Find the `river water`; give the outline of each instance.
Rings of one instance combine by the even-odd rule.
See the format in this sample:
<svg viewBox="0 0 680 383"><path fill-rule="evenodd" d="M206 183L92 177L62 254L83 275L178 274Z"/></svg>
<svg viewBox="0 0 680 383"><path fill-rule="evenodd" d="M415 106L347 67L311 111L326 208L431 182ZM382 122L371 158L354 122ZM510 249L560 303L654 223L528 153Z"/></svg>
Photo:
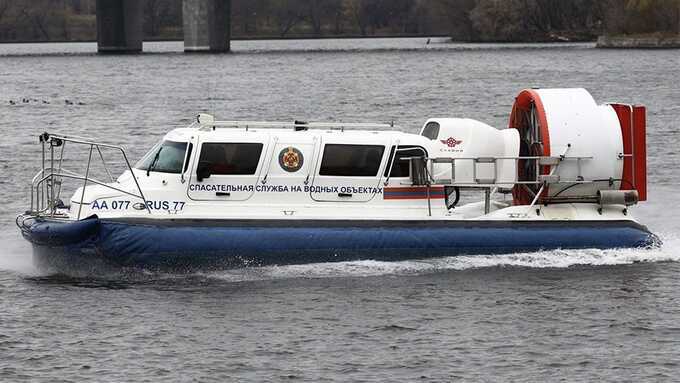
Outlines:
<svg viewBox="0 0 680 383"><path fill-rule="evenodd" d="M94 44L0 45L0 348L0 382L241 381L497 381L670 381L680 374L680 213L676 190L680 185L680 54L676 51L634 51L598 50L587 44L547 45L458 45L415 39L234 42L232 55L184 55L181 43L145 43L145 54L134 56L96 56ZM657 250L591 250L451 258L393 263L372 261L247 269L190 275L124 274L96 278L42 275L31 265L31 252L14 225L14 216L28 208L28 183L39 167L37 136L45 130L89 136L124 145L135 160L171 127L187 123L201 110L225 119L395 121L407 131L416 131L426 118L436 116L467 116L504 128L514 97L524 87L587 87L598 101L640 102L649 106L649 200L633 212L666 242Z"/></svg>

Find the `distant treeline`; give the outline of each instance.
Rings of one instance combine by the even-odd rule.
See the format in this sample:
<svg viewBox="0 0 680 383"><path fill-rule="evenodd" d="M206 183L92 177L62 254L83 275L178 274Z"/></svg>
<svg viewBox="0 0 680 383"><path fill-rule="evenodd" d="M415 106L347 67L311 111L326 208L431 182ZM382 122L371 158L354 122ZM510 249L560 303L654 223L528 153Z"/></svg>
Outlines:
<svg viewBox="0 0 680 383"><path fill-rule="evenodd" d="M602 34L646 34L651 33L680 34L680 0L232 0L232 32L234 37L309 37L354 36L447 35L458 41L524 41L592 40ZM95 0L0 0L0 41L63 41L96 39ZM182 0L144 0L145 34L148 39L182 39Z"/></svg>

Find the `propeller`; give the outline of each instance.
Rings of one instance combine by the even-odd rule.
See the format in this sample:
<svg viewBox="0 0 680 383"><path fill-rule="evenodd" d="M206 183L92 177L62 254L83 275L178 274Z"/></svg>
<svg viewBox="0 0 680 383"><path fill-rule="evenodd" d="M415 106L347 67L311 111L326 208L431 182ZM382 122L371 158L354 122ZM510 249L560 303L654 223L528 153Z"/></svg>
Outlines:
<svg viewBox="0 0 680 383"><path fill-rule="evenodd" d="M523 113L522 130L522 137L520 145L520 156L535 157L543 155L543 146L540 127L540 123L537 110L535 103L532 102L530 108ZM535 180L535 176L538 164L536 160L524 160L522 169L523 181L531 181ZM537 187L533 185L528 186L533 192L537 192Z"/></svg>

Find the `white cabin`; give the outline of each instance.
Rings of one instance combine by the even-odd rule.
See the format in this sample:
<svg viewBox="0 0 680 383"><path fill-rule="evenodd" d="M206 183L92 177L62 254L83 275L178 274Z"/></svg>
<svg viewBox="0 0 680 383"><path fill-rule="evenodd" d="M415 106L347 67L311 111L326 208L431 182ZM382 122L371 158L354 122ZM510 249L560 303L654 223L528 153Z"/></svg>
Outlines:
<svg viewBox="0 0 680 383"><path fill-rule="evenodd" d="M200 115L198 123L171 131L134 166L133 171L147 204L103 186L89 185L83 195L81 187L72 197L70 211L83 217L93 214L103 217L155 216L193 218L261 218L278 219L282 217L338 219L366 218L368 208L372 219L413 219L462 217L453 211L452 190L442 185L414 184L410 159L492 156L516 156L519 144L517 132L510 130L501 131L476 121L465 119L432 119L427 121L419 135L387 130L391 125L367 124L302 124L214 121L212 116ZM470 164L458 164L454 177L471 185L475 183L473 172L479 177L491 179L496 171L485 164ZM127 170L117 179L118 187L133 193L138 189ZM512 166L501 166L498 174L510 184L515 180L516 169L512 160ZM451 165L436 165L431 168L439 178L451 178ZM483 207L475 206L476 214L483 214Z"/></svg>

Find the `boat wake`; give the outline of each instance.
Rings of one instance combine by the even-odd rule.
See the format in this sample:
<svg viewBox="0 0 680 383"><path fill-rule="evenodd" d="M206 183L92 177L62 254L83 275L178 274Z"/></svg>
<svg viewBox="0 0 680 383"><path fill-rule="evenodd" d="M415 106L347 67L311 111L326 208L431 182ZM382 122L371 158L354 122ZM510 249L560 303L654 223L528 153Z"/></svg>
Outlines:
<svg viewBox="0 0 680 383"><path fill-rule="evenodd" d="M0 249L0 272L6 271L22 275L40 275L39 271L33 266L31 252L31 246L16 235L9 238L0 237L0 243L2 243L2 247Z"/></svg>
<svg viewBox="0 0 680 383"><path fill-rule="evenodd" d="M322 263L302 265L276 266L232 270L198 274L202 277L232 282L285 279L308 278L368 277L386 275L416 275L449 271L460 271L489 268L533 268L542 269L551 268L560 269L578 266L602 266L623 265L641 263L680 262L680 238L674 239L665 238L663 246L653 249L622 249L600 250L595 249L577 250L558 250L530 253L519 253L503 255L483 255L447 257L431 259L394 262L370 261L372 260L334 263Z"/></svg>

